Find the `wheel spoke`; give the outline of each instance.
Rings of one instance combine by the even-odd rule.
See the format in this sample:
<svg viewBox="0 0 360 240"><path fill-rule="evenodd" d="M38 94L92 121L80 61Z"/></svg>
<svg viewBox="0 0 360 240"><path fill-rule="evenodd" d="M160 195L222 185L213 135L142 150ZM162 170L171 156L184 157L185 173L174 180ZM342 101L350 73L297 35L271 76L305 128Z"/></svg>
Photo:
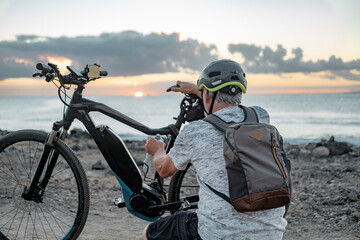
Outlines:
<svg viewBox="0 0 360 240"><path fill-rule="evenodd" d="M49 227L55 238L56 239L57 238L55 233L52 227L51 226L51 225L48 220L43 209L41 207L38 209L40 209L43 215L46 222Z"/></svg>
<svg viewBox="0 0 360 240"><path fill-rule="evenodd" d="M8 234L9 232L11 229L11 228L16 216L18 215L19 211L19 209L17 209L15 214L13 218L8 221L11 221L11 223L9 227ZM6 225L5 223L4 227Z"/></svg>
<svg viewBox="0 0 360 240"><path fill-rule="evenodd" d="M24 169L24 170L28 177L28 179L31 179L31 177L26 167L26 159L25 152L22 144L21 146L22 154L24 162L24 165L23 162L22 163L20 156L19 159L20 163Z"/></svg>
<svg viewBox="0 0 360 240"><path fill-rule="evenodd" d="M56 223L61 230L64 235L65 233L65 232L62 228L59 223L60 222L66 226L70 228L72 226L62 220L58 218L53 214L52 213L46 204L44 205L47 209L47 211L45 211L45 209L43 210L49 214L49 215L53 217Z"/></svg>
<svg viewBox="0 0 360 240"><path fill-rule="evenodd" d="M0 157L0 160L7 169L7 171L2 169L2 173L3 172L11 178L13 178L14 177L17 183L21 185L21 182L14 173L7 165L7 164L4 163ZM10 163L11 168L13 168L10 160L7 161ZM7 173L8 172L12 173L13 177Z"/></svg>
<svg viewBox="0 0 360 240"><path fill-rule="evenodd" d="M35 232L35 234L37 239L39 239L39 237L37 233L35 225L36 221L36 210L34 214L34 219L33 219L31 214L29 214L30 216L33 228L33 232L32 235L33 237Z"/></svg>

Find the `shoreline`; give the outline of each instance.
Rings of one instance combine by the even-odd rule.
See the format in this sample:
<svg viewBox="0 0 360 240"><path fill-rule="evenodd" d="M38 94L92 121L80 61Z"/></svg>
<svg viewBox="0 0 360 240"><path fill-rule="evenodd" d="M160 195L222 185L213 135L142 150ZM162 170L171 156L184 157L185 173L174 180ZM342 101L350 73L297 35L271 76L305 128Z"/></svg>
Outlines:
<svg viewBox="0 0 360 240"><path fill-rule="evenodd" d="M290 207L286 219L288 223L283 239L353 239L360 238L360 190L359 186L360 172L360 147L346 142L337 142L336 137L314 142L310 142L306 144L285 144L284 148L291 162L292 196ZM122 195L119 184L94 142L87 133L81 130L71 131L65 142L72 148L79 159L87 175L91 196L91 205L88 220L79 239L93 240L98 239L140 239L143 228L149 223L132 215L124 208L120 209L113 205L113 199ZM123 140L136 162L141 165L145 157L145 141L129 140ZM8 131L0 130L0 140L3 135Z"/></svg>

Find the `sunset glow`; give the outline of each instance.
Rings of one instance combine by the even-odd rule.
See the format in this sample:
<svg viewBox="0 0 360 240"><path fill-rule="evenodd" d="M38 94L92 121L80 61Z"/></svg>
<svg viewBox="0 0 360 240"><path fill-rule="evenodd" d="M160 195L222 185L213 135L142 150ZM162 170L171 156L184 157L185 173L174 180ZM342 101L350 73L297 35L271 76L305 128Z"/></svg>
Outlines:
<svg viewBox="0 0 360 240"><path fill-rule="evenodd" d="M360 6L360 1L353 0L345 1L326 0L301 2L281 0L273 2L267 1L242 2L238 1L225 1L220 4L216 1L190 1L176 2L163 0L156 3L149 1L141 1L141 9L131 1L109 1L103 5L103 11L99 12L97 5L81 0L72 2L72 10L82 11L85 5L87 14L97 16L97 21L89 24L86 18L73 19L72 12L64 11L69 5L65 2L48 2L48 8L60 13L63 18L53 18L54 11L44 11L40 19L34 16L40 5L39 1L24 1L20 5L14 0L5 0L0 3L0 21L9 23L0 25L0 96L43 95L54 95L54 85L38 78L33 79L32 74L36 72L36 63L52 63L57 65L63 75L68 74L67 66L72 66L81 72L87 64L99 63L102 71L107 71L108 75L86 85L85 95L121 95L141 97L151 95L169 94L165 90L179 81L195 83L202 69L210 62L217 59L231 59L240 63L247 76L249 94L320 93L360 91L360 39L359 28L360 16L357 10ZM199 12L217 18L198 18ZM229 22L228 16L238 16ZM169 19L171 24L164 24L164 19ZM40 21L51 17L52 21ZM242 14L238 15L238 9L242 9ZM187 18L183 17L183 12L187 12ZM42 22L42 28L38 27L38 22ZM240 27L241 31L234 31Z"/></svg>
<svg viewBox="0 0 360 240"><path fill-rule="evenodd" d="M343 79L332 80L321 77L324 73L316 74L284 74L280 76L272 74L250 74L247 76L248 84L248 89L247 94L292 94L327 93L336 93L356 91L360 91L360 83L355 81L351 81ZM197 74L185 75L181 73L177 75L173 73L171 74L163 74L161 78L158 74L152 74L130 77L106 77L93 81L86 85L84 95L122 95L140 97L147 95L156 95L169 94L164 90L173 85L179 80L196 83ZM0 96L30 96L43 95L54 96L58 93L53 83L47 83L43 78L12 78L0 81ZM134 82L138 82L135 86ZM73 92L69 90L68 93Z"/></svg>
<svg viewBox="0 0 360 240"><path fill-rule="evenodd" d="M143 92L139 91L135 92L134 96L135 94L135 97L142 97L143 96Z"/></svg>
<svg viewBox="0 0 360 240"><path fill-rule="evenodd" d="M59 68L61 72L67 71L66 66L71 66L72 64L72 60L65 57L50 56L46 56L46 57L43 56L39 58L46 60L51 63L58 65Z"/></svg>

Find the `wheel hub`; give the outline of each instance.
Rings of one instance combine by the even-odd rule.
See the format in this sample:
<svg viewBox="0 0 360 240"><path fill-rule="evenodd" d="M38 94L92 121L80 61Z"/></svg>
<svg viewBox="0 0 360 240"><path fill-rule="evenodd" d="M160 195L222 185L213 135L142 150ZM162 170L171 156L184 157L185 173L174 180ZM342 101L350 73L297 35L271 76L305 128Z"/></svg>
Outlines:
<svg viewBox="0 0 360 240"><path fill-rule="evenodd" d="M23 187L17 184L16 184L13 189L13 191L12 198L15 206L20 209L26 212L30 212L34 210L38 207L39 204L33 201L26 200L22 197L23 189L24 191Z"/></svg>

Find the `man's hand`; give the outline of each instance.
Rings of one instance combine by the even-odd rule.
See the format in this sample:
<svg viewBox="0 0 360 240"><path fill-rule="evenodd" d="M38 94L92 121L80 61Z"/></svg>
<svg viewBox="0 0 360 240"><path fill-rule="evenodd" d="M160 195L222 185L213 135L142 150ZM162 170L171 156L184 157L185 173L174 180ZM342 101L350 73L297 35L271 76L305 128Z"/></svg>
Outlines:
<svg viewBox="0 0 360 240"><path fill-rule="evenodd" d="M149 137L146 142L145 147L146 152L153 156L159 151L164 151L165 153L165 143L163 142L161 142L152 137Z"/></svg>
<svg viewBox="0 0 360 240"><path fill-rule="evenodd" d="M197 85L196 85L192 83L187 82L177 81L176 84L181 87L175 87L171 88L171 91L176 92L180 92L186 94L195 94L201 98L201 92L198 90Z"/></svg>
<svg viewBox="0 0 360 240"><path fill-rule="evenodd" d="M152 155L153 155L153 163L157 171L162 178L166 178L173 175L173 174L177 172L177 170L173 162L168 154L166 154L165 147L166 146L164 142L161 142L152 137L149 137L145 145L146 152Z"/></svg>

